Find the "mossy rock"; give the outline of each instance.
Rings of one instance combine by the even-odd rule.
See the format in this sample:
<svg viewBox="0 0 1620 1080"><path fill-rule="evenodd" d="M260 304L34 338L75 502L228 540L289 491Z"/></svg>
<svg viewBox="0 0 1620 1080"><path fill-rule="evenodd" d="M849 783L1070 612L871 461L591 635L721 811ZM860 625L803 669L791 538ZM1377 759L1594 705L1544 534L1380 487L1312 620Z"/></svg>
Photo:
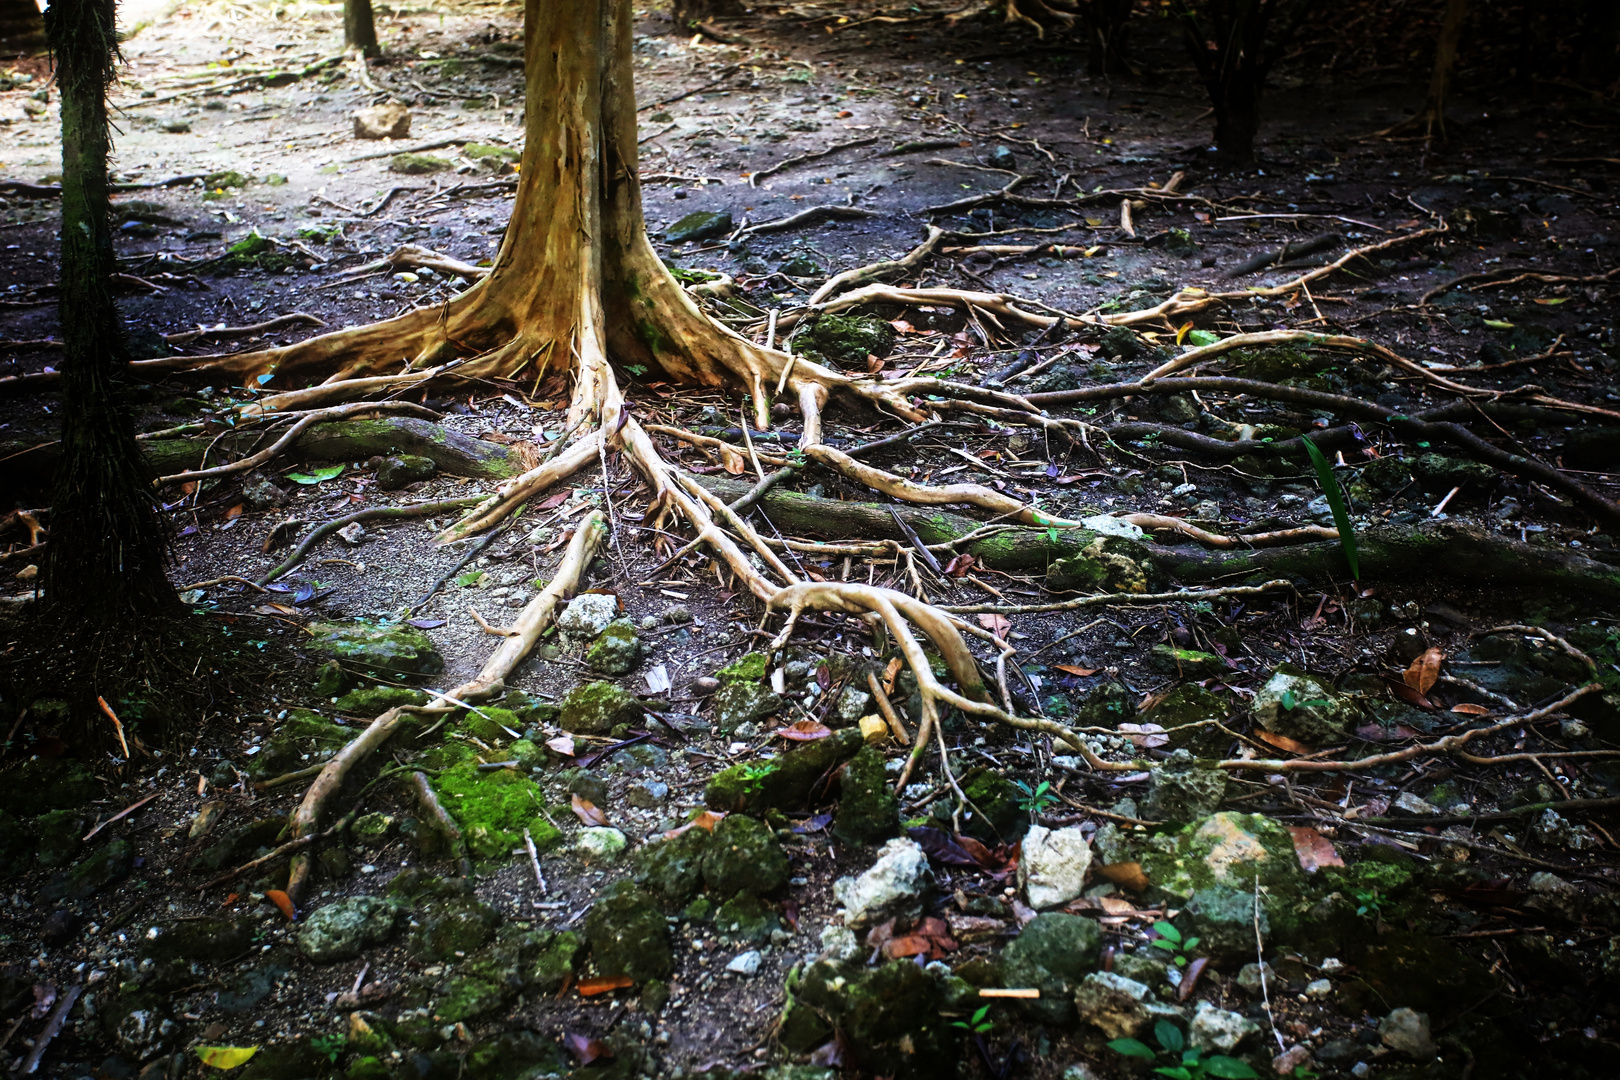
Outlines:
<svg viewBox="0 0 1620 1080"><path fill-rule="evenodd" d="M443 673L443 658L426 634L412 627L396 624L374 626L357 622L344 623L317 623L309 625L311 636L305 647L312 653L334 659L361 670L385 674L429 676Z"/></svg>
<svg viewBox="0 0 1620 1080"><path fill-rule="evenodd" d="M858 845L876 844L898 834L899 824L899 802L888 783L882 757L873 747L866 746L861 748L844 768L841 776L840 797L833 824L833 832L847 844Z"/></svg>
<svg viewBox="0 0 1620 1080"><path fill-rule="evenodd" d="M1116 727L1120 723L1132 721L1135 717L1137 696L1116 680L1109 679L1093 686L1075 707L1074 721L1077 726L1088 727Z"/></svg>
<svg viewBox="0 0 1620 1080"><path fill-rule="evenodd" d="M1468 491L1484 490L1494 485L1500 478L1499 469L1480 462L1433 453L1424 453L1410 459L1409 464L1413 477L1426 493L1443 494L1455 486Z"/></svg>
<svg viewBox="0 0 1620 1080"><path fill-rule="evenodd" d="M407 175L425 175L450 170L455 167L455 163L447 159L430 154L406 152L396 155L390 159L389 168L391 172Z"/></svg>
<svg viewBox="0 0 1620 1080"><path fill-rule="evenodd" d="M763 681L768 673L768 657L764 653L750 652L733 661L715 672L715 677L723 684Z"/></svg>
<svg viewBox="0 0 1620 1080"><path fill-rule="evenodd" d="M1229 812L1218 813L1173 833L1150 838L1140 861L1153 887L1182 902L1201 890L1222 886L1253 890L1257 874L1261 885L1269 891L1265 899L1274 924L1289 921L1279 916L1300 897L1303 876L1289 831L1264 816Z"/></svg>
<svg viewBox="0 0 1620 1080"><path fill-rule="evenodd" d="M222 170L207 175L204 179L205 186L210 189L233 188L242 188L247 186L252 178L234 170Z"/></svg>
<svg viewBox="0 0 1620 1080"><path fill-rule="evenodd" d="M281 816L272 816L252 821L234 830L192 859L192 867L207 870L220 870L244 863L276 845L288 826L287 819Z"/></svg>
<svg viewBox="0 0 1620 1080"><path fill-rule="evenodd" d="M0 785L0 808L20 816L30 816L53 810L81 808L102 796L101 786L87 767L71 759L35 757L1 775L6 783Z"/></svg>
<svg viewBox="0 0 1620 1080"><path fill-rule="evenodd" d="M82 811L74 809L63 809L46 812L35 819L34 828L37 835L37 858L40 866L50 868L59 867L70 863L82 845L82 836L86 829L85 817Z"/></svg>
<svg viewBox="0 0 1620 1080"><path fill-rule="evenodd" d="M459 723L462 729L493 746L503 746L514 739L513 733L521 729L522 721L514 711L492 706L481 706L476 710L462 714Z"/></svg>
<svg viewBox="0 0 1620 1080"><path fill-rule="evenodd" d="M788 859L774 833L768 825L750 816L734 813L727 816L716 825L702 859L702 874L707 887L716 895L727 896L742 892L766 896L785 887L789 876Z"/></svg>
<svg viewBox="0 0 1620 1080"><path fill-rule="evenodd" d="M884 359L894 350L895 330L887 321L874 316L823 314L816 318L808 333L798 340L797 347L803 354L817 356L838 366L865 371L868 354Z"/></svg>
<svg viewBox="0 0 1620 1080"><path fill-rule="evenodd" d="M247 772L253 778L260 779L278 776L307 766L315 753L322 751L334 751L346 745L356 737L358 731L331 722L310 710L294 710L262 747L261 752L248 760Z"/></svg>
<svg viewBox="0 0 1620 1080"><path fill-rule="evenodd" d="M472 954L489 940L500 921L499 912L469 894L443 896L430 900L415 914L409 944L410 952L422 961L441 961Z"/></svg>
<svg viewBox="0 0 1620 1080"><path fill-rule="evenodd" d="M273 240L260 234L256 228L245 237L228 245L224 255L217 264L221 271L259 269L274 273L301 262L302 257L284 249Z"/></svg>
<svg viewBox="0 0 1620 1080"><path fill-rule="evenodd" d="M1329 355L1291 347L1276 347L1251 352L1246 350L1233 353L1228 362L1228 368L1242 372L1244 377L1270 382L1279 382L1287 379L1311 376L1329 368L1336 361Z"/></svg>
<svg viewBox="0 0 1620 1080"><path fill-rule="evenodd" d="M522 845L524 828L529 829L537 846L548 850L561 842L561 833L540 811L545 805L544 792L524 774L508 769L480 771L476 763L469 761L443 771L432 782L442 804L459 825L470 852L478 859L492 861L506 858L514 848Z"/></svg>
<svg viewBox="0 0 1620 1080"><path fill-rule="evenodd" d="M1057 559L1048 568L1045 583L1049 590L1060 592L1072 591L1146 593L1160 576L1153 569L1151 561L1142 545L1123 537L1097 535L1085 542L1082 535L1083 548L1077 553Z"/></svg>
<svg viewBox="0 0 1620 1080"><path fill-rule="evenodd" d="M518 689L509 689L500 702L501 707L512 711L527 725L550 725L556 722L560 713L560 707L557 703L541 698Z"/></svg>
<svg viewBox="0 0 1620 1080"><path fill-rule="evenodd" d="M1074 991L1087 974L1097 970L1100 953L1100 931L1095 921L1078 916L1050 912L1037 915L1003 953L1002 964L1007 986L1040 988L1042 997L1021 1003L1025 1012L1042 1023L1057 1024L1072 1021L1074 1014L1072 1001Z"/></svg>
<svg viewBox="0 0 1620 1080"><path fill-rule="evenodd" d="M427 704L431 697L423 691L403 687L387 686L368 686L354 689L339 697L334 706L341 712L374 717L390 709L402 706L418 706Z"/></svg>
<svg viewBox="0 0 1620 1080"><path fill-rule="evenodd" d="M955 1075L960 1059L961 1033L950 1026L942 984L910 960L886 963L874 968L846 967L824 960L809 966L799 984L796 1002L816 1012L827 1026L841 1031L846 1049L846 1064L864 1073L906 1080L926 1080Z"/></svg>
<svg viewBox="0 0 1620 1080"><path fill-rule="evenodd" d="M1184 748L1199 756L1216 755L1231 739L1212 725L1188 727L1201 721L1215 720L1224 723L1229 722L1233 708L1231 702L1214 692L1194 683L1182 683L1172 689L1145 710L1140 718L1141 722L1156 725L1166 730L1171 748Z"/></svg>
<svg viewBox="0 0 1620 1080"><path fill-rule="evenodd" d="M1020 803L1025 794L1010 780L998 772L988 769L972 779L963 790L975 810L966 818L964 832L986 843L1012 843L1021 838L1029 825L1029 815Z"/></svg>
<svg viewBox="0 0 1620 1080"><path fill-rule="evenodd" d="M360 681L357 675L347 670L337 660L329 660L319 666L313 686L315 695L324 698L337 698L357 686Z"/></svg>
<svg viewBox="0 0 1620 1080"><path fill-rule="evenodd" d="M1202 679L1218 677L1226 672L1229 666L1224 658L1216 654L1161 643L1153 646L1147 659L1148 666L1158 673L1189 679Z"/></svg>
<svg viewBox="0 0 1620 1080"><path fill-rule="evenodd" d="M572 975L575 965L585 946L584 939L577 933L565 930L554 935L548 943L540 949L528 968L528 983L533 990L541 994L553 995L561 989Z"/></svg>
<svg viewBox="0 0 1620 1080"><path fill-rule="evenodd" d="M733 220L730 212L695 211L684 216L664 230L663 238L667 243L674 244L720 238L729 235L733 228Z"/></svg>
<svg viewBox="0 0 1620 1080"><path fill-rule="evenodd" d="M740 893L723 903L715 913L714 924L715 930L736 943L763 944L771 939L773 932L784 928L781 920L773 909L755 894Z"/></svg>
<svg viewBox="0 0 1620 1080"><path fill-rule="evenodd" d="M606 625L586 653L586 661L592 669L614 677L629 674L639 662L643 653L643 647L632 623L625 619L617 619Z"/></svg>
<svg viewBox="0 0 1620 1080"><path fill-rule="evenodd" d="M509 995L505 988L482 978L470 975L460 975L449 980L434 1009L434 1018L442 1023L451 1024L473 1019L499 1010L505 1003Z"/></svg>
<svg viewBox="0 0 1620 1080"><path fill-rule="evenodd" d="M467 1080L542 1080L546 1077L568 1075L569 1068L556 1042L530 1031L519 1030L502 1033L492 1038L482 1040L467 1053L461 1064L461 1075Z"/></svg>
<svg viewBox="0 0 1620 1080"><path fill-rule="evenodd" d="M1265 683L1257 690L1251 703L1251 715L1268 731L1315 746L1342 738L1356 723L1361 714L1353 701L1335 692L1324 680L1320 680L1291 664L1279 664Z"/></svg>
<svg viewBox="0 0 1620 1080"><path fill-rule="evenodd" d="M696 895L702 884L702 860L711 839L711 832L698 827L692 827L674 837L650 841L636 850L632 856L632 879L672 906L682 905Z"/></svg>
<svg viewBox="0 0 1620 1080"><path fill-rule="evenodd" d="M309 1080L330 1075L333 1069L326 1055L318 1051L307 1041L276 1043L261 1046L256 1054L232 1076L240 1080Z"/></svg>
<svg viewBox="0 0 1620 1080"><path fill-rule="evenodd" d="M579 685L570 690L561 703L558 723L564 730L578 734L596 735L609 733L616 725L632 723L640 719L643 710L631 693L612 683L599 681Z"/></svg>
<svg viewBox="0 0 1620 1080"><path fill-rule="evenodd" d="M667 923L648 894L629 882L621 881L600 896L586 918L585 936L591 947L594 966L602 975L625 975L638 982L650 979L667 979L673 970L673 960Z"/></svg>
<svg viewBox="0 0 1620 1080"><path fill-rule="evenodd" d="M1386 456L1373 460L1361 469L1360 480L1383 494L1390 495L1408 486L1413 478L1411 469L1407 462L1398 457Z"/></svg>
<svg viewBox="0 0 1620 1080"><path fill-rule="evenodd" d="M779 712L786 706L786 701L762 683L738 681L725 684L711 699L715 730L722 734L729 734L742 724L756 722Z"/></svg>
<svg viewBox="0 0 1620 1080"><path fill-rule="evenodd" d="M793 810L806 808L813 797L826 794L837 766L853 757L865 744L857 728L837 730L830 736L790 750L770 762L739 764L718 773L705 788L705 803L710 809L727 811L748 810L759 813L772 809Z"/></svg>
<svg viewBox="0 0 1620 1080"><path fill-rule="evenodd" d="M72 868L51 878L39 891L39 900L45 903L76 902L87 900L107 887L127 877L134 865L134 850L126 840L114 839L96 850Z"/></svg>

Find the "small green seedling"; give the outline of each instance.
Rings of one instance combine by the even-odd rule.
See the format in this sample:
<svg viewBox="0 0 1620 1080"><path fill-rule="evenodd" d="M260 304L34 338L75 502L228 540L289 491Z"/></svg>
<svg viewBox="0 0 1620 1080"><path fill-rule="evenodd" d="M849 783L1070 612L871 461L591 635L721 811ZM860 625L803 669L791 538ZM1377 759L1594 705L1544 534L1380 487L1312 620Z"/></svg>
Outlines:
<svg viewBox="0 0 1620 1080"><path fill-rule="evenodd" d="M1342 490L1327 460L1320 449L1308 438L1301 437L1329 505L1339 536L1339 540L1353 578L1359 582L1358 550L1355 536Z"/></svg>
<svg viewBox="0 0 1620 1080"><path fill-rule="evenodd" d="M1059 796L1052 790L1049 782L1043 781L1032 790L1026 782L1016 781L1016 786L1022 793L1018 798L1019 806L1032 815L1037 815L1045 811L1059 802Z"/></svg>
<svg viewBox="0 0 1620 1080"><path fill-rule="evenodd" d="M1197 1049L1187 1047L1182 1031L1167 1020L1159 1020L1155 1027L1154 1035L1161 1048L1158 1052L1136 1039L1122 1038L1110 1041L1107 1047L1122 1055L1156 1062L1161 1056L1170 1056L1173 1064L1157 1066L1153 1071L1172 1080L1202 1080L1206 1077L1215 1077L1221 1080L1258 1080L1258 1074L1245 1062L1240 1059L1218 1054L1206 1057Z"/></svg>
<svg viewBox="0 0 1620 1080"><path fill-rule="evenodd" d="M1159 940L1151 942L1154 947L1171 953L1176 966L1183 967L1188 963L1190 952L1200 944L1201 938L1195 936L1184 939L1180 931L1172 924L1166 921L1155 923L1152 930Z"/></svg>
<svg viewBox="0 0 1620 1080"><path fill-rule="evenodd" d="M994 1022L987 1017L991 1006L985 1005L976 1010L969 1021L955 1021L952 1026L966 1031L972 1034L981 1035L986 1034L993 1030Z"/></svg>
<svg viewBox="0 0 1620 1080"><path fill-rule="evenodd" d="M1331 706L1331 702L1325 699L1313 699L1301 700L1296 697L1292 690L1284 690L1280 696L1279 703L1285 711L1291 711L1302 708L1317 708Z"/></svg>
<svg viewBox="0 0 1620 1080"><path fill-rule="evenodd" d="M1381 914L1381 899L1377 889L1357 889L1352 893L1358 904L1357 916L1365 916L1370 913L1376 916Z"/></svg>
<svg viewBox="0 0 1620 1080"><path fill-rule="evenodd" d="M313 1050L327 1058L329 1062L335 1064L347 1044L347 1039L345 1035L337 1033L331 1033L317 1036L310 1040L310 1045Z"/></svg>

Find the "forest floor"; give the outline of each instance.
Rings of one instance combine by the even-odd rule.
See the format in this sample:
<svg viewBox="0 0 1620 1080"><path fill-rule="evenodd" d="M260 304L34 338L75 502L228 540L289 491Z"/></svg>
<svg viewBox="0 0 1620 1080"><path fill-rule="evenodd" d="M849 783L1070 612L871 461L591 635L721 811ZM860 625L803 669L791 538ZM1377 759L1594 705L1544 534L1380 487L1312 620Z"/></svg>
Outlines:
<svg viewBox="0 0 1620 1080"><path fill-rule="evenodd" d="M980 382L1030 353L1000 385L1018 395L1133 383L1192 343L1285 329L1360 336L1409 360L1287 343L1222 354L1202 370L1308 393L1277 397L1230 382L1048 406L1091 425L1085 442L956 415L869 460L917 483L975 481L1066 518L1158 514L1086 549L997 559L838 510L883 499L829 473L784 486L754 519L773 537L890 544L886 552L794 555L806 576L885 583L944 605L1015 608L1186 586L1210 590L1192 599L965 613L1015 650L1012 703L1077 726L1106 760L1283 759L1294 765L1229 769L1224 789L1164 768L1098 773L1050 739L954 717L945 725L955 781L928 755L893 804L880 801L907 751L878 735L876 784L845 767L842 802L828 793L877 674L913 733L907 680L859 621L804 618L789 650L749 670L774 631L701 552L668 563L627 464L579 474L493 538L435 547L454 510L329 538L262 590L293 532L361 509L476 494L565 434L562 381L468 385L424 400L465 455L393 444L279 458L255 473L165 490L184 599L241 651L253 690L222 701L173 749L138 748L134 763L66 758L50 696L3 702L9 782L1 793L0 1050L50 1077L201 1076L208 1046L259 1048L239 1076L536 1076L567 1068L658 1077L845 1065L867 1074L1114 1077L1141 1067L1103 1043L1177 1009L1204 1045L1281 1075L1611 1076L1620 1041L1620 843L1611 835L1620 733L1613 504L1620 482L1620 394L1615 391L1615 105L1551 86L1459 93L1444 145L1379 137L1419 99L1418 72L1287 65L1269 92L1257 166L1232 170L1209 153L1205 97L1175 40L1142 37L1132 73L1090 78L1075 42L981 19L951 27L923 10L883 23L800 3L723 23L738 44L675 34L661 12L637 19L635 46L647 223L672 267L730 277L722 318L795 307L835 272L907 254L935 224L949 235L893 284L1009 294L1026 310L1129 313L1190 289L1231 293L1286 283L1357 248L1396 241L1306 284L1127 330L1082 326L1051 335L942 304L869 306L874 321L806 324L796 341L849 370ZM440 303L467 285L457 273L363 268L410 243L477 267L500 245L522 144L521 4L378 8L383 56L363 68L342 56L340 5L184 3L154 11L124 45L115 172L117 195L127 326L142 357L257 347ZM399 781L344 792L341 809L367 815L319 856L319 877L293 922L276 905L285 861L209 882L276 845L308 779L254 788L326 758L384 706L476 675L502 626L549 579L572 524L596 509L613 524L589 576L639 642L605 699L635 701L603 723L568 724L574 689L619 668L567 625L515 673L501 706L389 747L387 768L433 776L477 863L466 894L427 809ZM43 60L13 64L0 97L0 379L48 372L56 330L58 115ZM797 439L790 414L745 445L746 397L678 389L632 368L619 374L640 420L708 437L657 436L667 456L734 500ZM1358 582L1332 540L1222 570L1183 526L1230 537L1336 523L1311 465L1266 445L1320 431L1363 544ZM178 379L132 391L140 425L189 468L261 391ZM859 788L932 859L931 885L912 880L858 952L835 881L871 868L884 829L844 809ZM56 428L49 382L0 380L0 449L7 510L45 506ZM1030 825L1089 842L1093 870L1054 906L1028 893ZM1404 416L1469 402L1435 417L1559 470L1566 484L1349 410L1344 398ZM818 753L814 782L775 807L733 796L795 754ZM386 144L354 137L351 113L388 100L410 107L410 132ZM903 430L891 416L832 414L828 441L852 446ZM813 973L857 955L899 981L846 993ZM26 611L32 554L2 562L8 611ZM373 627L386 641L343 651L318 624ZM632 873L666 905L652 920L614 888ZM342 902L350 921L312 943L310 916ZM464 785L501 773L523 812ZM812 206L846 215L773 230L760 227ZM1423 747L1486 725L1464 754ZM1253 969L1263 890L1268 982ZM1376 753L1387 764L1309 771ZM1036 1002L977 994L1038 987ZM305 316L235 337L218 330ZM1271 592L1220 591L1282 577Z"/></svg>

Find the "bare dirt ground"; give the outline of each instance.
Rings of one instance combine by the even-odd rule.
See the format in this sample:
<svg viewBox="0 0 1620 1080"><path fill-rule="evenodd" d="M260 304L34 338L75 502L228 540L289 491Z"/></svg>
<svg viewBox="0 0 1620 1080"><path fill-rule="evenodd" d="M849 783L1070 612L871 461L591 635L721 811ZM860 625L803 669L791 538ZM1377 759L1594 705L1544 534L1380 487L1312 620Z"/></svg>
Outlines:
<svg viewBox="0 0 1620 1080"><path fill-rule="evenodd" d="M1476 70L1461 78L1446 147L1373 138L1417 100L1418 69L1368 70L1351 46L1312 39L1274 81L1257 166L1233 171L1209 154L1205 98L1172 37L1140 36L1137 75L1088 77L1079 46L994 22L867 22L845 10L798 4L723 23L744 44L673 34L663 11L642 12L635 41L647 222L657 231L698 210L732 217L719 238L663 246L671 266L727 274L754 309L790 308L836 271L906 254L933 223L954 233L932 260L895 282L1007 293L1066 312L1136 310L1188 287L1220 292L1283 282L1348 250L1449 222L1449 232L1383 251L1288 295L1230 303L1196 322L1214 335L1300 328L1363 336L1471 386L1574 402L1568 424L1504 420L1491 438L1559 465L1614 499L1614 288L1595 279L1614 267L1613 104L1544 85L1510 92ZM582 1073L594 1039L616 1049L590 1069L670 1077L804 1061L778 1029L789 971L806 968L839 918L831 882L872 865L873 851L832 838L821 814L778 816L793 876L773 903L779 931L747 943L702 917L675 916L667 1004L636 989L522 991L419 1042L400 1034L376 1055L336 996L365 981L395 989L364 1007L380 1029L442 994L464 956L430 961L399 939L337 964L313 964L293 946L300 929L263 898L276 871L207 889L193 858L216 838L291 810L302 783L255 792L246 771L300 706L357 731L368 720L315 693L304 622L416 618L444 659L441 689L478 671L501 623L552 573L568 524L593 507L612 513L615 530L590 576L641 627L647 655L621 682L672 722L580 776L555 752L538 778L564 846L544 856L544 894L526 857L479 863L475 892L510 926L572 931L628 864L581 853L569 802L584 791L636 847L689 820L719 770L781 753L779 728L802 718L832 723L839 691L815 673L875 659L864 627L832 616L801 622L795 703L777 718L721 733L700 681L767 640L756 607L699 554L669 566L653 549L634 475L614 458L460 566L471 545L432 546L444 518L369 525L356 545L329 538L267 593L224 581L188 595L264 673L258 695L221 701L180 747L113 769L82 816L105 831L52 864L19 846L0 907L8 1056L26 1056L52 1003L29 1015L33 998L85 989L39 1076L200 1076L199 1045L315 1047L317 1054L250 1061L242 1075L473 1076L477 1049L517 1030L566 1046ZM410 243L479 265L498 247L515 187L501 149L522 150L521 5L464 3L377 9L384 56L364 67L343 57L337 4L184 4L152 13L126 43L115 180L136 186L118 195L131 338L144 356L291 341L319 328L287 324L242 340L162 338L302 313L337 328L440 302L466 284L452 274L350 273ZM1319 949L1276 958L1269 1019L1237 984L1241 961L1212 963L1195 998L1255 1016L1266 1030L1244 1048L1264 1069L1284 1043L1313 1053L1288 1060L1324 1075L1524 1076L1540 1055L1569 1076L1604 1075L1616 1047L1616 843L1596 818L1589 848L1520 820L1459 822L1526 802L1612 798L1617 782L1601 758L1561 759L1555 752L1609 752L1609 704L1588 718L1481 740L1491 753L1543 752L1487 770L1442 757L1355 775L1235 773L1221 806L1315 829L1353 865L1401 865L1404 893L1353 897L1377 931L1441 941L1447 951L1413 962L1490 973L1478 995L1446 982L1431 994L1439 1058L1405 1055L1378 1035L1389 1001L1349 992L1359 969ZM1420 565L1398 576L1255 598L1013 615L999 631L1020 651L1019 704L1089 724L1113 684L1132 713L1193 682L1226 700L1245 756L1299 752L1248 721L1248 704L1280 663L1295 663L1367 698L1359 753L1457 732L1484 710L1546 705L1585 681L1612 679L1614 594L1520 586L1508 572L1469 582ZM1101 401L1072 414L1114 430L1102 455L997 425L951 423L871 460L920 483L975 479L1064 515L1156 512L1229 534L1333 522L1308 469L1259 474L1178 438L1249 424L1291 433L1339 424L1331 411L1207 392ZM1441 465L1386 486L1360 474L1378 460L1437 449L1376 430L1341 454L1359 528L1461 520L1532 550L1616 558L1608 523L1541 482ZM40 373L53 363L54 204L35 189L60 169L55 95L43 60L19 60L0 103L4 376ZM441 474L390 494L364 459L321 481L308 460L271 465L281 505L256 504L235 483L171 493L178 585L263 575L287 555L266 540L287 516L313 522L372 506L483 491L489 482ZM954 759L1053 790L1013 815L1053 826L1137 821L1149 774L1090 774L1050 742L957 719L948 729ZM876 369L977 382L1014 359L1033 335L938 308L883 306L898 342ZM959 1042L962 1071L986 1075L1122 1075L1096 1030L997 1007L995 1031ZM445 429L501 446L546 444L562 435L566 394L558 384L493 384L427 400ZM807 572L887 582L950 605L1057 600L1042 569L929 574L913 559L803 558ZM952 969L991 962L1026 919L1003 857L981 866L936 862L938 914L1000 920L953 944ZM1183 328L1157 325L1123 346L1089 330L1038 350L1054 366L1007 387L1058 390L1141 377ZM161 984L144 1030L103 1023L141 988L159 928L219 917L244 919L251 942ZM55 397L6 387L0 406L6 497L19 509L44 505ZM1261 375L1414 413L1455 398L1406 369L1336 361ZM381 892L402 869L454 870L399 832L330 860L305 908ZM744 417L737 394L683 392L634 369L622 374L641 419L725 437ZM258 389L176 382L134 391L145 432L219 419ZM1119 954L1146 950L1158 906L1103 881L1081 905ZM134 853L116 884L65 903L39 895L53 875L115 837ZM509 684L549 702L593 678L580 648L550 639ZM1502 622L1552 627L1599 663L1563 672L1540 637L1491 653L1477 633ZM947 781L927 765L901 797L907 823L952 831ZM350 114L385 100L410 106L411 132L386 144L353 137ZM746 455L665 442L666 453L719 480L753 481ZM47 725L8 706L10 762L62 754ZM1432 648L1453 664L1427 697L1381 688ZM1235 274L1249 257L1333 231L1338 239L1303 261ZM1114 190L1161 187L1179 172L1178 198L1143 200L1127 233ZM1108 756L1166 752L1151 730L1098 736ZM778 231L748 229L817 205L867 212ZM1017 192L1066 204L945 206L1021 179ZM838 417L837 437L863 443L899 429L878 415ZM369 793L363 808L407 820L419 810L391 784ZM1535 277L1434 292L1451 281L1511 266ZM809 476L823 497L872 502L868 490ZM396 153L442 158L436 173L392 172ZM1399 827L1355 824L1400 811L1402 796L1425 801ZM1168 646L1214 658L1210 669L1180 670ZM1551 901L1532 873L1578 883ZM621 742L620 733L578 742L577 755ZM751 975L726 970L749 950L761 953ZM195 814L217 803L224 816L199 833ZM272 258L230 246L273 237ZM658 799L631 798L650 779L668 786ZM883 749L891 779L905 751Z"/></svg>

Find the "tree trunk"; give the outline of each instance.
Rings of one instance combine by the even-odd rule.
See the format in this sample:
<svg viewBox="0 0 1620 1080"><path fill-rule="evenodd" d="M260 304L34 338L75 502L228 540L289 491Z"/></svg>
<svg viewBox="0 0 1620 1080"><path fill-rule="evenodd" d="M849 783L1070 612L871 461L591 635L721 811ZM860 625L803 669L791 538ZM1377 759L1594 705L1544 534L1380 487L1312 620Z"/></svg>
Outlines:
<svg viewBox="0 0 1620 1080"><path fill-rule="evenodd" d="M1246 165L1254 161L1254 146L1259 124L1260 75L1251 65L1238 58L1232 64L1232 70L1223 73L1219 84L1210 88L1215 114L1215 143L1218 154L1222 159L1233 164Z"/></svg>
<svg viewBox="0 0 1620 1080"><path fill-rule="evenodd" d="M730 16L744 13L740 0L674 0L672 11L676 32L688 30L694 24L718 16Z"/></svg>
<svg viewBox="0 0 1620 1080"><path fill-rule="evenodd" d="M375 26L371 0L344 0L344 17L345 51L359 50L364 57L376 57L380 52Z"/></svg>
<svg viewBox="0 0 1620 1080"><path fill-rule="evenodd" d="M1089 49L1088 70L1091 77L1107 77L1111 71L1124 66L1126 53L1125 46L1125 29L1130 17L1133 4L1130 0L1089 0L1082 9Z"/></svg>
<svg viewBox="0 0 1620 1080"><path fill-rule="evenodd" d="M54 484L44 599L56 618L114 635L140 633L148 618L179 610L166 576L167 546L165 531L155 511L144 461L135 438L123 388L129 353L109 283L115 273L107 168L110 145L106 92L112 79L116 44L114 0L52 4L47 19L61 95L62 139L62 258L60 312L63 354L61 455Z"/></svg>

